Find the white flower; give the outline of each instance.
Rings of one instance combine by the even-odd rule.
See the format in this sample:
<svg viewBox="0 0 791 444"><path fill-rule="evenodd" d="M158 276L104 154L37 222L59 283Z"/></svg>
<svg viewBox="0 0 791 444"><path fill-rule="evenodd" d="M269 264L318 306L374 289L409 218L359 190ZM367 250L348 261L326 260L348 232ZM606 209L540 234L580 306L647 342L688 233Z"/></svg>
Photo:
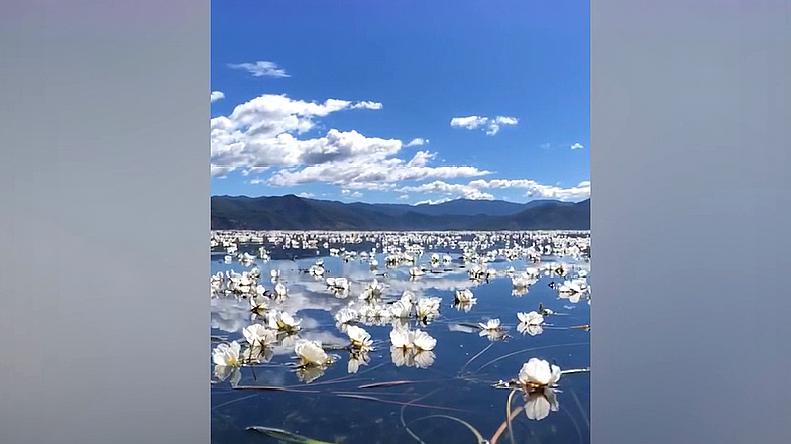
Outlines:
<svg viewBox="0 0 791 444"><path fill-rule="evenodd" d="M325 271L325 270L322 263L316 263L309 268L309 273L312 275L316 277L320 277L324 275Z"/></svg>
<svg viewBox="0 0 791 444"><path fill-rule="evenodd" d="M425 273L421 268L415 267L411 267L409 270L410 276L415 277L424 275Z"/></svg>
<svg viewBox="0 0 791 444"><path fill-rule="evenodd" d="M300 328L301 320L295 318L285 311L273 311L268 313L268 324L270 328L287 332L297 332Z"/></svg>
<svg viewBox="0 0 791 444"><path fill-rule="evenodd" d="M583 292L585 288L585 279L576 279L571 281L564 281L562 285L558 289L559 293L572 294L578 294Z"/></svg>
<svg viewBox="0 0 791 444"><path fill-rule="evenodd" d="M473 303L477 300L473 296L472 290L467 289L463 289L455 291L455 297L456 301L465 303L470 302L468 303Z"/></svg>
<svg viewBox="0 0 791 444"><path fill-rule="evenodd" d="M229 344L223 343L219 344L213 351L212 355L213 363L218 366L237 367L241 365L239 357L240 356L241 346L238 342L234 341Z"/></svg>
<svg viewBox="0 0 791 444"><path fill-rule="evenodd" d="M512 277L512 287L519 289L523 289L527 288L532 285L536 281L528 273L524 272L519 274Z"/></svg>
<svg viewBox="0 0 791 444"><path fill-rule="evenodd" d="M535 311L532 311L528 313L520 312L516 314L520 322L527 325L541 325L544 321L543 315Z"/></svg>
<svg viewBox="0 0 791 444"><path fill-rule="evenodd" d="M351 342L352 347L356 349L363 350L367 351L372 349L372 342L371 335L362 328L354 325L347 326L346 332Z"/></svg>
<svg viewBox="0 0 791 444"><path fill-rule="evenodd" d="M244 328L242 332L245 338L249 344L265 347L277 342L276 331L272 330L261 324L253 324Z"/></svg>
<svg viewBox="0 0 791 444"><path fill-rule="evenodd" d="M348 307L344 307L337 312L335 316L336 321L341 324L345 324L357 320L359 314L353 309Z"/></svg>
<svg viewBox="0 0 791 444"><path fill-rule="evenodd" d="M280 276L280 271L276 269L272 269L271 271L270 269L270 276L272 280L275 280L279 278Z"/></svg>
<svg viewBox="0 0 791 444"><path fill-rule="evenodd" d="M558 411L558 405L557 398L553 389L549 388L545 388L545 389L532 392L527 395L527 400L525 406L525 412L527 417L532 420L541 420L547 417L551 411Z"/></svg>
<svg viewBox="0 0 791 444"><path fill-rule="evenodd" d="M341 277L339 278L326 278L326 283L328 287L339 290L349 290L349 281L345 278Z"/></svg>
<svg viewBox="0 0 791 444"><path fill-rule="evenodd" d="M427 333L421 330L416 330L410 333L411 341L414 347L417 349L425 351L429 351L434 349L436 345L437 341Z"/></svg>
<svg viewBox="0 0 791 444"><path fill-rule="evenodd" d="M300 359L302 366L324 366L330 362L330 358L324 350L323 350L321 342L303 339L301 339L296 342L294 349L295 352Z"/></svg>
<svg viewBox="0 0 791 444"><path fill-rule="evenodd" d="M287 290L286 286L282 283L278 282L275 286L274 288L274 292L277 297L282 298L286 296L287 294Z"/></svg>
<svg viewBox="0 0 791 444"><path fill-rule="evenodd" d="M548 361L537 358L531 358L528 362L523 365L518 376L518 380L522 385L537 386L546 386L556 384L561 376L561 369L556 365L550 365Z"/></svg>
<svg viewBox="0 0 791 444"><path fill-rule="evenodd" d="M268 299L261 294L254 295L249 298L250 309L252 313L260 314L264 313L268 307Z"/></svg>
<svg viewBox="0 0 791 444"><path fill-rule="evenodd" d="M384 288L375 278L367 287L362 293L360 297L361 299L370 300L380 297Z"/></svg>
<svg viewBox="0 0 791 444"><path fill-rule="evenodd" d="M410 333L408 329L394 328L389 333L391 343L393 347L398 348L409 348L413 345L410 337Z"/></svg>
<svg viewBox="0 0 791 444"><path fill-rule="evenodd" d="M490 319L485 323L478 323L479 328L483 330L496 330L500 329L500 325L501 323L499 319L495 318L496 319Z"/></svg>
<svg viewBox="0 0 791 444"><path fill-rule="evenodd" d="M410 317L411 313L411 304L405 302L401 300L390 305L390 312L393 317L403 319Z"/></svg>
<svg viewBox="0 0 791 444"><path fill-rule="evenodd" d="M437 316L439 313L441 301L441 298L435 297L427 297L423 298L418 298L416 306L416 312L418 319L425 320L430 319Z"/></svg>
<svg viewBox="0 0 791 444"><path fill-rule="evenodd" d="M531 336L535 336L539 334L543 333L543 327L540 325L533 325L522 323L517 324L517 331L523 334L528 334Z"/></svg>

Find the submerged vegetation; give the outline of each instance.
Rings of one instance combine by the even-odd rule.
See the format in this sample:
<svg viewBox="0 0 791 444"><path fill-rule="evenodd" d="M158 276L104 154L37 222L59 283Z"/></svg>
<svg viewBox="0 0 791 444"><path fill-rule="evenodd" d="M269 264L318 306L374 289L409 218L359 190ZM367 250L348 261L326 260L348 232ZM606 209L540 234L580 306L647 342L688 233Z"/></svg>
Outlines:
<svg viewBox="0 0 791 444"><path fill-rule="evenodd" d="M293 232L214 231L210 238L214 272L210 278L212 309L212 417L220 421L221 413L266 398L268 409L297 412L328 397L375 407L356 411L373 428L390 413L398 412L398 425L403 435L382 437L381 442L439 442L430 434L453 429L461 442L498 442L504 433L514 443L552 431L540 425L562 410L560 403L566 385L587 391L587 379L588 306L591 302L589 233L585 232ZM291 431L272 415L243 413L244 419L255 422L230 426L229 432L248 430L281 442L362 442L342 435L318 440L303 436L305 428ZM571 389L572 409L559 418L582 440L588 413ZM283 405L275 405L271 396L292 397ZM489 409L498 398L506 409ZM405 416L412 411L424 413L408 421ZM581 315L574 309L583 303L585 308Z"/></svg>

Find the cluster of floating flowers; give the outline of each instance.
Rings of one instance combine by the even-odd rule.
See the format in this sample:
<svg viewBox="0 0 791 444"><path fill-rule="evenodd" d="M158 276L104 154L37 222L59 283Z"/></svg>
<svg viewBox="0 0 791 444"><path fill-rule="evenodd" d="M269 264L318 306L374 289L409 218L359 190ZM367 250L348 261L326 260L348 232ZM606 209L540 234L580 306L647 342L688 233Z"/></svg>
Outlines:
<svg viewBox="0 0 791 444"><path fill-rule="evenodd" d="M559 279L550 284L559 298L575 304L583 300L591 303L587 269L569 264L589 257L590 241L586 232L357 232L286 232L215 231L209 242L214 252L223 252L226 263L236 260L247 270L218 272L210 280L212 296L246 299L255 322L242 330L243 341L221 342L212 352L216 378L239 383L239 367L270 361L275 347L293 349L295 370L302 381L311 383L339 358L327 351L344 350L348 352L348 373L355 373L370 361L369 352L387 345L374 341L365 326L390 326L389 351L393 365L425 368L434 364L437 341L424 329L441 315L442 298L420 296L409 290L388 293L387 275L388 269L405 267L411 280L427 279L426 274L459 271L466 274L470 288L454 288L452 307L464 313L472 312L477 302L473 288L497 278L510 278L513 295L525 295L544 275ZM373 275L369 281L330 274L320 259L302 271L323 284L328 294L347 302L333 313L337 328L349 338L347 344L339 346L301 337L301 320L294 315L277 308L277 304L289 298L288 290L275 269L270 272L271 290L267 290L259 269L253 265L258 261L269 261L277 249L298 251L304 257L306 250L343 259L367 263ZM562 372L558 366L533 357L524 365L516 378L500 384L524 392L528 419L542 419L557 408L556 389ZM523 335L535 336L544 332L546 318L556 314L541 304L537 310L515 313L516 330ZM505 338L508 330L497 317L473 325L482 337L495 341ZM497 269L489 265L496 261L512 262L522 259L529 264L518 270L513 266ZM238 252L241 245L260 244L257 255ZM376 254L380 253L387 271L380 273ZM439 248L446 253L425 253ZM552 255L552 262L542 261Z"/></svg>

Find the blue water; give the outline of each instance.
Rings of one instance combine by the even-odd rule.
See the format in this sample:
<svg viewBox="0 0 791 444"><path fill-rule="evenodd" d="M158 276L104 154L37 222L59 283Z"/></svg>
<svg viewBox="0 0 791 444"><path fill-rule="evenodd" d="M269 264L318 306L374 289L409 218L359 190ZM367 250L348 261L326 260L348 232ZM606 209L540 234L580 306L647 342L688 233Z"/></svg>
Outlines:
<svg viewBox="0 0 791 444"><path fill-rule="evenodd" d="M387 285L382 300L396 300L407 288L419 296L442 297L441 315L428 325L417 325L437 339L434 362L428 368L398 367L392 362L389 347L390 326L360 325L370 333L376 343L368 364L361 366L356 374L347 373L348 352L341 349L327 351L337 359L323 374L308 384L300 380L292 364L296 361L293 347L278 347L270 362L240 369L237 384L245 389L232 388L231 378L211 384L211 413L212 443L257 443L280 442L270 436L246 430L249 426L273 427L321 441L345 443L401 443L418 442L413 434L426 443L476 443L478 438L466 426L448 416L468 422L488 441L505 420L509 390L492 387L499 380L515 379L523 363L532 357L542 358L566 370L590 367L588 329L572 327L590 324L589 304L585 297L575 302L562 298L548 285L565 279L544 273L525 295L513 295L511 281L503 271L512 266L518 271L534 265L521 260L507 261L501 258L487 265L501 271L489 282L475 283L469 279L458 250L435 250L449 253L454 259L447 272L430 273L410 281L407 265L387 269L383 254L377 254L378 270L370 271L368 262L329 256L328 250L286 250L266 244L274 259L267 262L255 261L262 274L261 283L270 290L269 269L278 269L290 295L278 308L302 318L301 338L321 340L324 345L344 346L349 340L336 325L334 313L360 294L361 286L375 278ZM523 411L512 422L513 439L519 443L589 443L589 373L564 374L557 387L557 410L540 420L529 419ZM211 328L212 348L220 341L244 341L240 331L252 321L247 300L232 296L212 297ZM323 257L327 277L347 277L354 283L349 299L339 299L327 291L324 281L303 271ZM543 333L532 336L518 333L516 312L537 310L540 302L557 314L546 317ZM469 325L498 317L508 333L501 340L491 341ZM453 307L454 290L469 287L478 301L468 313ZM211 254L211 272L230 270L243 271L252 268L238 262L224 264L221 248ZM590 269L586 259L543 257L541 263L559 260L579 268ZM404 384L365 388L359 386L383 381L411 381ZM516 393L511 408L512 413L526 404L521 394ZM370 244L347 245L348 250L370 251ZM256 254L259 245L242 245L240 250ZM252 386L283 387L282 391L254 390ZM501 434L496 442L510 443L508 431ZM430 250L418 260L428 265Z"/></svg>

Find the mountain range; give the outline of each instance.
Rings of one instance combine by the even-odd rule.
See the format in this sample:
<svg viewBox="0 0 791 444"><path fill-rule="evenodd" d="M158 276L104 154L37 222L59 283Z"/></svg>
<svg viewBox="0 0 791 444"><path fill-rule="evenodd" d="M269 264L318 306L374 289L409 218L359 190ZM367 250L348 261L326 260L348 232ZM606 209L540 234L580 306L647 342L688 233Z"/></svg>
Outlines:
<svg viewBox="0 0 791 444"><path fill-rule="evenodd" d="M590 198L576 203L554 200L536 200L526 203L517 203L499 200L479 200L459 199L436 204L376 204L357 202L351 203L305 198L291 195L269 197L211 196L211 228L216 230L231 229L272 230L510 230L553 229L586 230L590 228Z"/></svg>

